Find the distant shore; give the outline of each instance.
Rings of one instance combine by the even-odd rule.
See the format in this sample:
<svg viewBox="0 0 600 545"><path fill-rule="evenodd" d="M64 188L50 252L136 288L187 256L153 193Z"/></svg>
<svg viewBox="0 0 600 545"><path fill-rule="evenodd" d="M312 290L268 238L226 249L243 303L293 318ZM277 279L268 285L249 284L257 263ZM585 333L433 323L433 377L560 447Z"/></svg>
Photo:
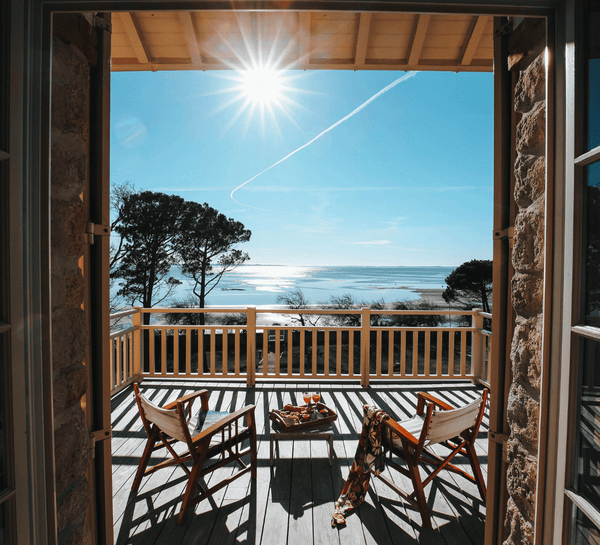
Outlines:
<svg viewBox="0 0 600 545"><path fill-rule="evenodd" d="M420 298L411 302L425 302L437 306L446 306L447 304L442 297L442 295L445 290L440 288L430 289L413 289L406 287L402 289L406 289L418 294Z"/></svg>

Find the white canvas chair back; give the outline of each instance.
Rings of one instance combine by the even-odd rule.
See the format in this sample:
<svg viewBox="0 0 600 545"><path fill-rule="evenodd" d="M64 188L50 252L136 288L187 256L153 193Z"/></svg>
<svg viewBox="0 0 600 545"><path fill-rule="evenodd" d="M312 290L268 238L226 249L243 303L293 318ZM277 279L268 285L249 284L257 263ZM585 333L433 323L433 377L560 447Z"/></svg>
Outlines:
<svg viewBox="0 0 600 545"><path fill-rule="evenodd" d="M437 410L433 412L425 444L436 444L458 436L462 432L474 426L478 417L482 401L480 396L478 399L463 407L451 410Z"/></svg>
<svg viewBox="0 0 600 545"><path fill-rule="evenodd" d="M176 409L164 409L156 406L141 394L139 396L143 410L147 420L152 423L169 436L186 443L186 438L182 428L181 422L178 413Z"/></svg>

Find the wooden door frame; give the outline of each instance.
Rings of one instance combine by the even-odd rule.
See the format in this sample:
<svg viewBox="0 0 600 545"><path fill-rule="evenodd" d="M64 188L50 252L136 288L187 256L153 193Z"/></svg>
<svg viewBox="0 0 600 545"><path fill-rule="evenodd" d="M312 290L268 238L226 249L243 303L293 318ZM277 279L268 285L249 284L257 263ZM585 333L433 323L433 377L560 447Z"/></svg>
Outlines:
<svg viewBox="0 0 600 545"><path fill-rule="evenodd" d="M50 29L53 12L100 12L140 10L240 9L263 10L278 10L280 3L274 0L255 1L245 0L234 3L223 0L166 0L160 1L130 0L11 0L11 6L17 6L25 25L20 45L25 57L19 84L24 105L10 120L23 144L19 170L10 176L21 189L35 194L27 204L27 214L31 217L40 212L44 224L49 224L49 185L47 152L49 141L49 122ZM294 10L368 11L456 13L527 16L541 16L557 21L565 3L574 0L538 0L512 1L492 0L467 2L416 0L408 2L365 0L337 1L304 0L293 5ZM23 253L32 264L38 264L39 270L48 272L36 278L31 267L24 276L32 291L41 295L28 310L28 315L49 316L49 236L35 231L33 249L23 240ZM40 324L32 324L32 331L39 327L43 342L33 347L27 358L41 376L47 376L51 366L51 345L50 324L48 319ZM562 276L563 248L556 246L550 258L555 271L552 292L552 327L554 331L562 309L557 301L562 295L558 281ZM41 474L46 475L44 482L50 483L49 473L53 464L52 421L47 418L41 428L44 457ZM43 407L33 406L32 421L47 416L52 397L52 385L47 379L39 390ZM548 351L544 353L543 369L556 360L561 348L561 334L557 337L546 335L553 338ZM104 399L109 395L104 377L95 377L99 390L94 395L106 419ZM564 159L564 132L556 130L555 156L547 158L547 163L555 163L560 156ZM555 75L557 84L556 104L562 105L565 72L557 68ZM560 443L560 437L547 439L548 459L554 459ZM564 187L564 168L555 168L555 187ZM505 391L504 377L498 374L495 392ZM506 344L503 356L499 350L494 358L498 369L501 355L502 365L506 363ZM551 229L564 226L564 218L559 221L554 213ZM96 324L102 324L105 310L101 310L93 319ZM102 354L100 367L108 369L107 352ZM103 487L104 500L108 505L113 499L107 495L110 487ZM556 415L552 411L542 424L545 429ZM555 51L564 50L564 42L556 41ZM23 377L24 385L33 384L33 377ZM52 535L52 521L48 519L45 523ZM547 483L557 475L556 469L546 479ZM551 375L548 388L553 388L554 383ZM494 344L497 351L502 346L502 342ZM110 456L101 463L110 463ZM564 39L558 31L557 40ZM105 213L100 211L101 222ZM558 54L554 60L560 61Z"/></svg>

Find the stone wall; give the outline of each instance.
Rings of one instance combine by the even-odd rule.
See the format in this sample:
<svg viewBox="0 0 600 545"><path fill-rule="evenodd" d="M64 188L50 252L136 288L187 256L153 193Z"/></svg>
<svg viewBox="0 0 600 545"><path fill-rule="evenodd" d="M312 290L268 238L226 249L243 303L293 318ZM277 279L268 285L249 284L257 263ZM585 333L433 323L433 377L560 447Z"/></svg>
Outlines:
<svg viewBox="0 0 600 545"><path fill-rule="evenodd" d="M89 165L90 65L91 60L82 52L92 44L93 29L82 16L72 14L55 16L53 44L51 144L51 239L52 349L54 398L55 472L58 541L61 545L91 543L89 531L84 521L90 490L86 475L91 456L90 437L81 401L87 389L87 377L85 361L88 344L86 317L84 311L84 279L81 268L85 244L86 211L83 196Z"/></svg>
<svg viewBox="0 0 600 545"><path fill-rule="evenodd" d="M514 228L514 245L512 253L512 262L515 272L511 287L512 304L516 314L516 323L511 347L512 379L507 408L507 416L510 427L510 434L507 447L508 455L507 487L509 495L505 525L508 536L505 545L533 543L539 414L542 334L545 198L545 68L542 54L520 73L514 92L514 108L517 113L515 177L514 197L517 211Z"/></svg>

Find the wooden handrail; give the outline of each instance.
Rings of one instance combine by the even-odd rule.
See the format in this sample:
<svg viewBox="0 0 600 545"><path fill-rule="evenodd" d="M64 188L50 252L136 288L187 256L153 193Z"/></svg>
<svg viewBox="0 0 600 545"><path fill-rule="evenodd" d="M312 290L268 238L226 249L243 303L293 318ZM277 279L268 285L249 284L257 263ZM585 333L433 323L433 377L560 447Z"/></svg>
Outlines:
<svg viewBox="0 0 600 545"><path fill-rule="evenodd" d="M301 309L238 307L197 309L151 308L136 308L114 313L110 319L132 315L132 326L112 333L111 374L113 392L144 376L160 377L245 379L249 386L254 385L257 379L329 379L334 380L359 379L364 386L374 379L435 380L466 379L486 383L489 370L488 361L491 333L483 328L483 320L492 316L479 310L438 310L432 311L352 309L345 310L313 308ZM244 314L248 323L241 325L209 325L143 324L143 314L199 313ZM257 318L264 313L292 315L310 314L333 315L360 315L361 326L318 325L256 325ZM445 325L437 326L371 325L372 315L405 316L425 315L470 317L471 326Z"/></svg>

